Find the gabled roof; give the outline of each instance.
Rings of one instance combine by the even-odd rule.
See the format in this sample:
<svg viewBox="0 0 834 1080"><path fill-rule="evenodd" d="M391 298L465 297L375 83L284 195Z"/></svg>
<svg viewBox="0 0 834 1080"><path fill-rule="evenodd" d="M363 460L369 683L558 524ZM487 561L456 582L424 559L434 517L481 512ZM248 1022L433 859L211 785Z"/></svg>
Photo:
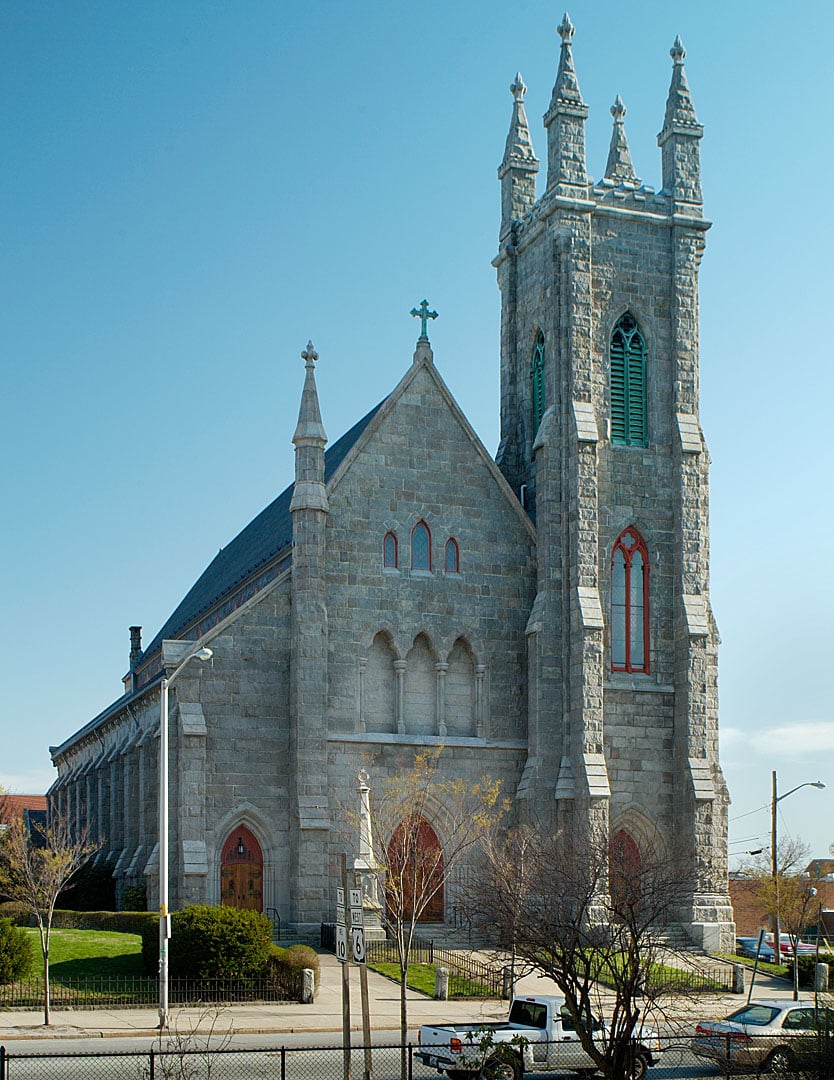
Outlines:
<svg viewBox="0 0 834 1080"><path fill-rule="evenodd" d="M138 667L160 650L162 640L178 637L205 612L231 595L260 569L265 567L292 544L292 522L289 509L294 485L290 485L243 529L225 548L221 549L181 602L143 653ZM325 483L335 473L383 403L381 402L371 410L325 452Z"/></svg>
<svg viewBox="0 0 834 1080"><path fill-rule="evenodd" d="M26 811L47 811L47 800L45 795L32 795L0 794L0 820L10 820Z"/></svg>

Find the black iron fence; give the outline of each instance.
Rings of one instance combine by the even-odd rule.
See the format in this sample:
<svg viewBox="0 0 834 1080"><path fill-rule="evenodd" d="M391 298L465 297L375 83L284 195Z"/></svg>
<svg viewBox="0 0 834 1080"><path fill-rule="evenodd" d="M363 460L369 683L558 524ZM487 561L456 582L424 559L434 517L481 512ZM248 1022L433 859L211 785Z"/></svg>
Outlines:
<svg viewBox="0 0 834 1080"><path fill-rule="evenodd" d="M172 978L169 983L169 999L172 1005L186 1006L251 1002L299 1001L301 997L301 973L296 971L283 974L281 980L249 979L186 979ZM142 976L91 976L50 982L50 1000L53 1008L77 1009L103 1007L146 1007L158 1004L159 984L157 978ZM0 1008L41 1009L44 1002L44 979L35 978L7 984L0 984Z"/></svg>
<svg viewBox="0 0 834 1080"><path fill-rule="evenodd" d="M341 1046L300 1048L280 1046L242 1049L221 1038L220 1045L200 1045L200 1035L156 1040L152 1046L129 1051L63 1052L16 1052L14 1046L0 1046L0 1080L262 1080L337 1080L347 1074L358 1080L369 1067L373 1080L425 1080L437 1076L442 1063L432 1064L432 1048L413 1045L358 1046L346 1052ZM736 1076L740 1072L753 1077L776 1074L804 1080L831 1080L831 1042L814 1037L786 1045L775 1044L771 1037L751 1038L744 1061L730 1048L728 1058L719 1053L715 1058L695 1055L691 1032L665 1036L660 1051L653 1047L647 1080L690 1080ZM595 1065L576 1045L559 1042L526 1047L523 1074L525 1078L563 1076ZM459 1071L460 1080L494 1080L489 1049L470 1068ZM647 1059L638 1054L633 1061L625 1061L618 1071L619 1080L631 1080L642 1075ZM505 1070L499 1075L521 1077L521 1066L518 1060L510 1073Z"/></svg>

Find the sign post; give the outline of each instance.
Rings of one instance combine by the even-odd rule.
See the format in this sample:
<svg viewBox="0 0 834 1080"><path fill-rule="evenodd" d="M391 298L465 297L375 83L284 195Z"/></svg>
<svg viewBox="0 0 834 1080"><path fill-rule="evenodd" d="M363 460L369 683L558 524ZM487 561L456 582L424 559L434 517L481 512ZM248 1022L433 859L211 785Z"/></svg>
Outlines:
<svg viewBox="0 0 834 1080"><path fill-rule="evenodd" d="M372 1080L372 1061L369 1004L363 905L363 893L360 872L354 871L354 888L349 890L351 947L353 960L359 966L364 1048L364 1065L363 1080Z"/></svg>
<svg viewBox="0 0 834 1080"><path fill-rule="evenodd" d="M341 885L337 890L337 913L336 917L337 957L342 965L342 1008L343 1030L343 1080L351 1080L350 1012L350 988L345 899L348 891L347 856L343 853L341 857Z"/></svg>

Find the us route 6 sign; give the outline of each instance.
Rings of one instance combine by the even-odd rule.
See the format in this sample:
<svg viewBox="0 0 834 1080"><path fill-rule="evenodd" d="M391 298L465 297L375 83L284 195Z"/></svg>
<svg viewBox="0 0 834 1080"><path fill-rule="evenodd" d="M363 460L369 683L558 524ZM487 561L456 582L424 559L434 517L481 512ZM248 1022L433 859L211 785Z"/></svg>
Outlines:
<svg viewBox="0 0 834 1080"><path fill-rule="evenodd" d="M351 936L352 954L354 962L361 964L365 962L366 958L365 950L364 929L360 927L352 927L350 932Z"/></svg>

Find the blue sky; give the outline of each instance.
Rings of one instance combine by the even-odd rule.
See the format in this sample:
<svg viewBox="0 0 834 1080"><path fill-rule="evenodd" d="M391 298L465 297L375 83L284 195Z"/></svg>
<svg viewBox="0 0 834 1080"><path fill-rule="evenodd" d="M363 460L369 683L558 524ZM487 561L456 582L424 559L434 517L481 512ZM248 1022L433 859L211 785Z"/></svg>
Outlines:
<svg viewBox="0 0 834 1080"><path fill-rule="evenodd" d="M3 618L0 622L1 782L19 791L43 791L53 776L47 752L120 694L133 622L151 638L211 557L292 479L292 436L303 377L301 350L311 337L320 355L317 383L331 442L392 388L411 361L417 325L407 312L425 296L440 314L430 331L438 367L490 451L498 445L498 297L492 266L500 214L496 175L512 107L508 85L519 68L528 86L527 109L538 157L546 157L542 119L555 77L562 9L541 0L336 3L7 3L0 8L0 87L4 165L0 177L1 396ZM621 93L634 165L642 179L660 188L659 132L671 70L668 49L679 32L687 49L687 72L701 123L705 213L713 222L701 275L702 420L712 457L712 598L722 635L720 667L722 758L731 791L731 852L762 846L769 828L770 770L778 769L780 790L820 777L829 788L801 791L780 805L780 830L806 839L819 857L834 840L834 724L830 688L834 588L827 544L832 529L830 412L834 383L830 360L832 95L828 73L834 16L825 2L573 3L576 71L588 106L588 168L600 177L611 131L610 104Z"/></svg>

